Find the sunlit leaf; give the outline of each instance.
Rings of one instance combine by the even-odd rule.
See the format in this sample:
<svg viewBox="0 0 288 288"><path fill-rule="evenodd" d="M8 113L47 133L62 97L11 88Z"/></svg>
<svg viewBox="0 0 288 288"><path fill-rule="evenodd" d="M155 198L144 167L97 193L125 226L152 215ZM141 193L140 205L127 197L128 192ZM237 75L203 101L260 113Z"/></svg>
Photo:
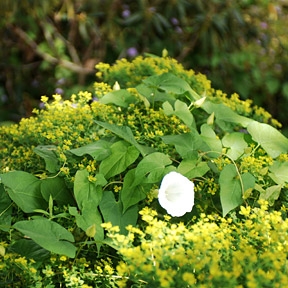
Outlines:
<svg viewBox="0 0 288 288"><path fill-rule="evenodd" d="M181 155L183 159L187 158L192 159L194 159L198 157L198 151L208 151L211 149L210 148L204 141L196 130L197 129L191 129L191 132L183 134L177 135L169 135L161 137L164 142L164 143L174 145L177 152Z"/></svg>
<svg viewBox="0 0 288 288"><path fill-rule="evenodd" d="M41 181L33 175L23 171L10 171L12 172L5 173L0 175L1 180L5 187L5 189L8 193L10 197L19 207L21 209L26 213L33 213L35 209L46 209L48 205L46 201L42 197L40 186L41 185Z"/></svg>
<svg viewBox="0 0 288 288"><path fill-rule="evenodd" d="M183 93L187 92L189 93L190 99L191 101L198 100L200 97L190 86L186 81L178 77L171 73L162 73L164 74L151 76L143 80L143 84L144 82L148 87L157 89L161 91L164 91L168 93L172 93L178 95L185 94Z"/></svg>
<svg viewBox="0 0 288 288"><path fill-rule="evenodd" d="M151 149L152 148L141 145L135 140L132 130L127 126L119 126L105 122L99 121L95 121L97 124L117 135L119 137L123 139L137 148L142 155L144 156L147 154L151 153Z"/></svg>
<svg viewBox="0 0 288 288"><path fill-rule="evenodd" d="M177 172L178 172L190 179L192 179L197 177L201 177L205 175L210 169L210 168L207 163L208 162L198 162L198 160L190 159L185 159L183 160L182 160L177 168Z"/></svg>
<svg viewBox="0 0 288 288"><path fill-rule="evenodd" d="M227 214L229 212L240 205L243 201L242 196L242 191L240 183L240 180L237 178L238 176L235 166L232 164L227 164L223 169L220 174L219 178L220 190L220 197L222 208L223 217L225 217Z"/></svg>
<svg viewBox="0 0 288 288"><path fill-rule="evenodd" d="M130 207L138 203L142 200L145 199L147 191L149 191L149 189L144 189L143 183L145 182L145 174L141 177L135 175L135 170L137 169L130 169L126 174L124 178L123 185L123 187L120 192L120 197L121 201L123 204L123 210L124 212ZM150 185L149 183L148 186Z"/></svg>
<svg viewBox="0 0 288 288"><path fill-rule="evenodd" d="M200 128L201 132L201 137L204 141L209 147L212 152L210 153L209 154L210 157L218 157L222 152L222 145L221 141L214 131L210 125L206 124L202 124Z"/></svg>
<svg viewBox="0 0 288 288"><path fill-rule="evenodd" d="M273 127L269 125L264 123L260 123L256 121L252 121L247 128L248 131L251 135L253 140L261 145L264 150L273 158L275 158L281 154L282 153L287 153L288 151L288 140L283 134Z"/></svg>
<svg viewBox="0 0 288 288"><path fill-rule="evenodd" d="M85 232L91 226L95 224L96 233L94 236L94 240L101 242L104 238L104 232L101 226L102 222L102 218L98 209L99 204L102 198L103 193L102 186L107 183L103 175L99 174L99 180L96 173L96 182L90 182L88 178L89 174L88 170L78 170L75 176L74 187L74 193L76 201L80 210L79 212L75 207L70 207L69 212L71 215L75 216L77 225L79 227ZM100 248L101 244L97 245L98 249Z"/></svg>
<svg viewBox="0 0 288 288"><path fill-rule="evenodd" d="M164 175L170 171L167 168L172 162L168 155L159 152L155 152L148 155L143 158L138 165L135 171L135 177L137 177L141 178L145 175L145 182L148 183L155 183L161 180Z"/></svg>
<svg viewBox="0 0 288 288"><path fill-rule="evenodd" d="M84 203L89 202L93 203L94 206L96 210L96 208L99 204L102 198L102 191L101 187L103 183L102 182L97 185L97 177L95 183L90 181L89 182L88 176L89 178L89 172L86 170L78 170L75 175L74 186L74 195L79 208L82 209L84 205Z"/></svg>
<svg viewBox="0 0 288 288"><path fill-rule="evenodd" d="M270 171L269 175L273 180L276 183L282 185L288 182L288 162L281 162L275 161L272 166L269 167L269 171Z"/></svg>
<svg viewBox="0 0 288 288"><path fill-rule="evenodd" d="M227 154L231 159L235 160L239 158L244 152L248 145L244 138L245 135L243 133L235 132L234 133L228 134L225 135L222 140L223 146L228 148L227 153Z"/></svg>
<svg viewBox="0 0 288 288"><path fill-rule="evenodd" d="M239 176L236 169L233 164L227 164L220 173L219 181L220 187L220 197L222 208L223 213L223 217L227 215L230 211L242 204L245 191L251 188L254 188L255 184L255 178L249 173L245 173ZM240 178L241 177L242 184L241 186Z"/></svg>
<svg viewBox="0 0 288 288"><path fill-rule="evenodd" d="M90 155L91 156L96 160L102 160L109 156L111 154L110 149L110 145L112 145L108 142L103 140L99 140L97 141L78 148L69 150L71 153L77 156L82 156L86 154Z"/></svg>
<svg viewBox="0 0 288 288"><path fill-rule="evenodd" d="M99 102L105 104L114 104L121 107L128 107L130 103L134 103L136 100L135 96L134 96L126 90L124 89L120 89L122 90L118 90L110 92L106 94L101 98L100 98Z"/></svg>
<svg viewBox="0 0 288 288"><path fill-rule="evenodd" d="M174 104L174 110L172 106L169 102L164 102L162 106L165 114L169 116L171 115L175 115L181 119L188 127L191 127L194 121L194 118L191 112L188 108L187 104L179 100L176 100Z"/></svg>
<svg viewBox="0 0 288 288"><path fill-rule="evenodd" d="M59 162L56 152L57 150L57 146L53 145L40 145L36 147L33 150L36 154L43 158L45 162L47 171L48 171L51 173L55 173L60 170L61 165Z"/></svg>
<svg viewBox="0 0 288 288"><path fill-rule="evenodd" d="M139 155L139 152L137 148L124 141L118 141L111 145L111 155L104 159L101 163L99 169L100 173L104 174L105 178L108 179L116 175L117 175L126 170L126 168L136 161Z"/></svg>
<svg viewBox="0 0 288 288"><path fill-rule="evenodd" d="M268 201L269 205L274 205L275 199L276 201L279 197L282 187L282 185L275 185L268 187L264 192L260 194L259 199L263 199Z"/></svg>
<svg viewBox="0 0 288 288"><path fill-rule="evenodd" d="M217 122L218 120L239 124L243 126L243 127L247 127L253 120L249 118L242 116L238 114L228 107L221 103L222 104L217 104L212 102L208 100L206 100L201 107L208 113L210 114L214 113Z"/></svg>
<svg viewBox="0 0 288 288"><path fill-rule="evenodd" d="M3 184L0 184L0 230L7 231L9 231L11 223L12 217L12 202L5 190ZM1 174L0 176L1 178Z"/></svg>

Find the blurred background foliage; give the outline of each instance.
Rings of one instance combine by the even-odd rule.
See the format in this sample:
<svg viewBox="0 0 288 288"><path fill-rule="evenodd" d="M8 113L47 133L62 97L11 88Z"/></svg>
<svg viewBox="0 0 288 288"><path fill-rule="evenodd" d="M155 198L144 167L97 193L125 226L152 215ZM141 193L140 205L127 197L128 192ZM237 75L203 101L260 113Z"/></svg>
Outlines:
<svg viewBox="0 0 288 288"><path fill-rule="evenodd" d="M125 57L129 59L143 53L162 54L163 49L167 49L170 56L175 58L186 67L205 74L212 82L212 86L222 90L228 94L236 92L244 99L251 98L256 104L265 108L284 125L283 130L287 135L288 120L286 116L288 112L288 45L287 22L288 0L212 0L208 1L194 0L54 0L47 1L37 0L24 0L18 1L0 0L0 121L17 121L23 117L30 116L33 107L38 106L41 95L50 95L56 93L68 96L81 89L93 92L92 85L95 80L95 64L102 62L112 63L116 60Z"/></svg>

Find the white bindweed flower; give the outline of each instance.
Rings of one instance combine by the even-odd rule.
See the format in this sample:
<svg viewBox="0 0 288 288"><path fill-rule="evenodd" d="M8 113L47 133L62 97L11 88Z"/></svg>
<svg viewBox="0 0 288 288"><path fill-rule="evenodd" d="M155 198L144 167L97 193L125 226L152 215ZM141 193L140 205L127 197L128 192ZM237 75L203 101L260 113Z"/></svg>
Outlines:
<svg viewBox="0 0 288 288"><path fill-rule="evenodd" d="M163 179L159 189L158 200L160 204L171 216L178 217L183 216L186 212L191 212L194 204L194 183L184 176L177 172L171 172L166 174Z"/></svg>
<svg viewBox="0 0 288 288"><path fill-rule="evenodd" d="M119 84L117 80L113 86L113 90L116 91L121 89Z"/></svg>

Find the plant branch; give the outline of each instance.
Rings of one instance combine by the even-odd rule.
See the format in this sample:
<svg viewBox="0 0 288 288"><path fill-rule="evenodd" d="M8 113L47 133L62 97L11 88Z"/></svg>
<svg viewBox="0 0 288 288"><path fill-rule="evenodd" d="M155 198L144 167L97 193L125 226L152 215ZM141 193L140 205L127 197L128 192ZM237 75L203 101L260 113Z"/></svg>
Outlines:
<svg viewBox="0 0 288 288"><path fill-rule="evenodd" d="M46 61L54 65L59 65L74 72L81 74L88 74L95 73L93 69L86 68L80 65L67 60L61 59L59 59L45 52L41 51L41 50L35 41L33 41L25 31L18 27L12 26L9 27L14 31L14 33L22 39L26 44L32 48L34 52Z"/></svg>

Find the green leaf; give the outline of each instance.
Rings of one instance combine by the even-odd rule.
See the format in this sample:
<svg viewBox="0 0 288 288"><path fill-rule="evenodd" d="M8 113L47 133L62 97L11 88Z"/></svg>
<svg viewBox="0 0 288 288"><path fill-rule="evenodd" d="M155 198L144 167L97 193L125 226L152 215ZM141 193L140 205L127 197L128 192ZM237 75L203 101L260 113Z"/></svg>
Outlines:
<svg viewBox="0 0 288 288"><path fill-rule="evenodd" d="M255 187L256 181L254 176L248 172L241 174L241 177L243 185L243 191L244 193L248 190L256 188Z"/></svg>
<svg viewBox="0 0 288 288"><path fill-rule="evenodd" d="M201 132L201 137L204 141L209 147L210 151L214 151L210 153L209 152L209 157L218 157L222 152L222 144L221 142L214 131L211 126L207 124L203 124L200 128ZM213 153L213 152L217 152L218 153Z"/></svg>
<svg viewBox="0 0 288 288"><path fill-rule="evenodd" d="M90 226L95 225L96 233L94 237L95 241L101 242L104 238L104 231L101 226L102 222L102 218L98 209L98 207L103 195L103 191L101 187L107 183L105 179L102 174L96 174L96 179L97 179L95 183L90 182L88 178L89 174L88 170L80 170L76 172L74 184L74 193L76 201L80 210L80 214L75 207L69 207L69 213L74 216L75 216L77 225L80 228L85 232ZM98 250L102 244L97 244Z"/></svg>
<svg viewBox="0 0 288 288"><path fill-rule="evenodd" d="M264 150L273 158L279 157L278 156L282 153L287 153L288 151L288 139L276 129L273 127L269 125L264 123L260 123L256 121L253 121L247 128L248 131L251 135L253 140L261 145Z"/></svg>
<svg viewBox="0 0 288 288"><path fill-rule="evenodd" d="M74 188L74 195L79 208L81 210L83 209L84 203L89 202L93 203L94 206L96 210L96 208L99 204L102 198L102 191L101 187L103 183L101 180L100 183L96 180L96 183L93 183L88 180L89 172L86 170L78 170L75 175ZM97 180L97 175L96 178Z"/></svg>
<svg viewBox="0 0 288 288"><path fill-rule="evenodd" d="M108 179L114 176L119 174L127 169L128 166L135 162L139 155L139 152L135 147L124 141L118 141L111 145L111 155L102 161L99 168L100 173L104 174L107 180Z"/></svg>
<svg viewBox="0 0 288 288"><path fill-rule="evenodd" d="M220 197L222 208L223 217L225 217L227 214L229 212L243 203L242 195L242 191L240 182L237 171L234 165L232 164L227 164L220 173L219 179L220 189Z"/></svg>
<svg viewBox="0 0 288 288"><path fill-rule="evenodd" d="M156 102L163 102L167 101L170 103L174 103L175 101L175 95L167 93L163 90L158 90L158 88L156 87L151 87L144 84L141 84L136 87L136 88L140 96L140 101L141 99L144 103L145 107L149 108L151 104L152 105ZM148 106L147 104L147 100L149 104Z"/></svg>
<svg viewBox="0 0 288 288"><path fill-rule="evenodd" d="M20 221L14 224L13 227L25 235L29 237L38 244L47 250L58 254L65 255L74 259L76 251L76 247L70 242L74 242L73 235L67 230L59 224L44 218L42 219L38 219L26 221Z"/></svg>
<svg viewBox="0 0 288 288"><path fill-rule="evenodd" d="M152 88L155 88L161 91L164 91L168 93L172 93L178 95L184 94L185 92L189 92L190 96L192 97L191 100L198 100L200 97L190 86L186 81L170 73L163 73L165 74L151 76L143 80L143 83Z"/></svg>
<svg viewBox="0 0 288 288"><path fill-rule="evenodd" d="M191 129L191 132L189 133L177 135L169 135L161 137L164 142L164 143L174 145L176 150L184 160L186 158L189 159L193 159L198 158L198 151L209 151L210 149L209 147L203 140L196 130L197 129Z"/></svg>
<svg viewBox="0 0 288 288"><path fill-rule="evenodd" d="M283 185L288 182L288 162L281 162L275 161L272 166L269 167L269 171L270 171L269 175L275 183L282 185Z"/></svg>
<svg viewBox="0 0 288 288"><path fill-rule="evenodd" d="M242 204L245 194L255 187L255 178L252 174L248 173L241 174L240 179L234 164L227 164L220 173L219 181L220 187L220 197L222 208L223 214L223 218L232 210Z"/></svg>
<svg viewBox="0 0 288 288"><path fill-rule="evenodd" d="M85 233L91 226L95 226L96 234L95 232L94 239L96 243L99 250L101 246L101 242L104 238L104 231L101 225L102 223L102 217L98 209L98 204L96 207L95 204L91 201L89 201L85 200L82 204L81 211L78 211L76 207L69 207L69 213L73 216L75 217L77 226L82 229Z"/></svg>
<svg viewBox="0 0 288 288"><path fill-rule="evenodd" d="M75 205L75 202L73 196L66 185L64 178L58 177L53 177L55 178L50 178L42 179L41 182L41 193L44 199L48 202L51 194L53 200L54 200L60 205Z"/></svg>
<svg viewBox="0 0 288 288"><path fill-rule="evenodd" d="M105 95L101 98L99 100L100 103L107 104L115 104L116 106L127 107L128 107L130 103L135 103L136 99L135 96L134 96L126 90L124 89L120 89L122 90L118 90L110 92Z"/></svg>
<svg viewBox="0 0 288 288"><path fill-rule="evenodd" d="M249 146L248 145L244 138L245 138L245 134L236 132L233 133L225 135L222 140L223 146L229 148L226 154L233 160L235 160L245 153L245 149Z"/></svg>
<svg viewBox="0 0 288 288"><path fill-rule="evenodd" d="M0 184L0 230L2 230L8 232L10 228L12 216L12 202L5 190L3 184ZM0 176L1 178L1 174Z"/></svg>
<svg viewBox="0 0 288 288"><path fill-rule="evenodd" d="M36 261L37 261L38 266L39 265L50 257L50 252L45 249L30 239L19 239L11 245L10 250L20 255L26 257L26 259L32 259Z"/></svg>
<svg viewBox="0 0 288 288"><path fill-rule="evenodd" d="M43 198L41 192L40 186L42 181L31 174L21 171L12 171L7 173L0 175L1 180L5 187L5 189L8 193L10 197L19 207L22 210L26 213L33 213L35 209L47 209L47 202Z"/></svg>
<svg viewBox="0 0 288 288"><path fill-rule="evenodd" d="M122 234L127 234L127 230L124 228L129 225L135 226L137 221L138 215L138 206L136 205L129 207L123 214L123 205L120 201L116 201L113 192L109 191L107 191L103 194L103 198L100 204L100 209L104 219L104 222L111 222L113 226L119 226L121 235Z"/></svg>
<svg viewBox="0 0 288 288"><path fill-rule="evenodd" d="M191 179L204 176L210 169L207 163L208 162L200 162L196 159L186 159L182 160L177 169L178 172L190 179Z"/></svg>
<svg viewBox="0 0 288 288"><path fill-rule="evenodd" d="M263 199L268 201L269 205L274 205L274 203L279 197L281 191L282 185L275 185L268 187L265 191L265 192L260 194L259 199Z"/></svg>
<svg viewBox="0 0 288 288"><path fill-rule="evenodd" d="M99 121L95 121L95 123L117 135L119 137L123 139L137 148L142 155L144 156L147 154L151 153L151 149L150 147L146 147L142 145L139 144L135 139L132 131L129 127L125 126L119 126L105 122Z"/></svg>
<svg viewBox="0 0 288 288"><path fill-rule="evenodd" d="M123 212L124 212L130 207L138 203L142 200L146 198L146 191L150 191L148 189L146 190L142 184L145 180L145 176L140 177L135 175L135 173L136 169L130 169L126 174L124 178L122 190L120 192L120 197L121 201L123 204ZM150 186L152 185L148 184L150 188Z"/></svg>
<svg viewBox="0 0 288 288"><path fill-rule="evenodd" d="M111 154L110 147L111 144L109 142L102 140L98 140L97 142L91 143L87 145L83 146L79 148L69 150L71 153L77 156L82 156L86 154L87 154L93 157L94 159L99 161L104 159L110 155Z"/></svg>
<svg viewBox="0 0 288 288"><path fill-rule="evenodd" d="M208 113L211 114L214 112L215 117L218 122L221 121L229 122L239 124L243 126L243 127L247 127L253 120L249 118L242 116L238 114L228 107L221 103L221 104L212 103L211 101L207 100L206 100L201 107Z"/></svg>
<svg viewBox="0 0 288 288"><path fill-rule="evenodd" d="M176 100L174 104L175 110L174 110L172 106L168 101L164 102L162 106L165 114L168 116L173 115L175 115L185 123L188 127L192 127L192 125L194 122L194 118L186 103L183 102L179 100Z"/></svg>
<svg viewBox="0 0 288 288"><path fill-rule="evenodd" d="M166 173L167 174L170 170L172 170L165 166L169 166L172 162L168 155L159 152L155 152L144 157L139 163L135 171L135 177L141 179L145 176L145 183L155 183L160 181Z"/></svg>
<svg viewBox="0 0 288 288"><path fill-rule="evenodd" d="M57 157L56 150L57 152L57 146L53 145L40 145L36 147L33 150L36 154L43 158L45 162L47 171L51 172L49 173L54 173L58 172L61 166Z"/></svg>

